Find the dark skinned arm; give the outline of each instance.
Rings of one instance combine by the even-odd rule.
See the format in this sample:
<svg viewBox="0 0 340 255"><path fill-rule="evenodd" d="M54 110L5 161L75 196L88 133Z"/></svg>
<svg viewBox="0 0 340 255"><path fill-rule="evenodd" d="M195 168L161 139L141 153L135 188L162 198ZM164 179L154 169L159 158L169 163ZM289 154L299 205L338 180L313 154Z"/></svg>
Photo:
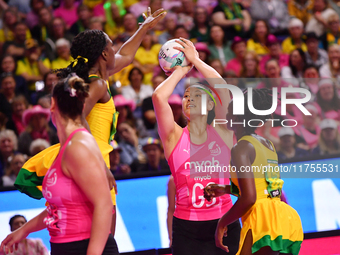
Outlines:
<svg viewBox="0 0 340 255"><path fill-rule="evenodd" d="M119 71L130 64L131 64L134 59L136 53L142 41L148 30L152 29L166 14L163 9L160 9L151 14L151 9L149 6L147 12L147 17L143 14L145 20L135 34L126 42L123 45L115 55L115 66L113 71L109 73L109 77L110 76Z"/></svg>
<svg viewBox="0 0 340 255"><path fill-rule="evenodd" d="M215 234L215 240L216 246L228 252L228 247L223 245L222 240L226 232L228 225L234 222L240 218L255 204L256 200L256 189L255 184L254 177L252 172L240 172L241 167L250 167L253 162L255 158L255 150L252 144L246 141L242 141L234 146L231 152L232 163L236 168L240 194L239 198L229 211L219 220L217 228Z"/></svg>
<svg viewBox="0 0 340 255"><path fill-rule="evenodd" d="M97 103L107 95L107 96L109 100L109 96L107 92L107 85L105 81L101 79L91 79L93 80L90 84L89 95L86 99L82 117L82 123L87 130L91 133L90 127L89 126L86 120L86 118L93 108L96 103ZM110 189L114 188L115 189L115 193L118 194L117 185L115 179L113 175L106 165L107 164L104 164L105 166L107 177L109 183Z"/></svg>

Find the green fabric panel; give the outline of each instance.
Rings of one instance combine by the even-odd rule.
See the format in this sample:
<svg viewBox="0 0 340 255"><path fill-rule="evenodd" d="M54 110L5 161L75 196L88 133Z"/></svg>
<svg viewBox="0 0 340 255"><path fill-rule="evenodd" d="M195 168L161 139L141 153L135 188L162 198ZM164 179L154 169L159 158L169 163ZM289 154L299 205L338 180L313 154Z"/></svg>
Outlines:
<svg viewBox="0 0 340 255"><path fill-rule="evenodd" d="M42 177L36 175L36 172L31 172L26 169L22 168L21 169L18 175L14 184L15 187L21 192L35 199L39 199L43 198L42 192L36 187L38 186L42 186L42 184L44 176L40 176Z"/></svg>
<svg viewBox="0 0 340 255"><path fill-rule="evenodd" d="M280 251L280 253L284 253L289 254L298 255L300 250L302 241L292 241L288 239L282 239L282 236L278 236L276 239L272 240L271 239L270 235L266 235L252 245L252 253L254 253L260 250L261 248L266 246L270 246L273 251Z"/></svg>

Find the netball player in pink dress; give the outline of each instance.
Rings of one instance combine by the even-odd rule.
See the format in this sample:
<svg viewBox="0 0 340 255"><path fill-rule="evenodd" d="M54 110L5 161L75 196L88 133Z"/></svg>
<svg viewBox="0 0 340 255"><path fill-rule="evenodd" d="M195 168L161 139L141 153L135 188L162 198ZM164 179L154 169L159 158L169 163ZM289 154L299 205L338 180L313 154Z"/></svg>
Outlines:
<svg viewBox="0 0 340 255"><path fill-rule="evenodd" d="M47 228L51 238L51 255L63 255L118 254L117 245L110 231L113 204L111 198L104 165L104 159L94 138L83 126L81 118L85 100L89 92L89 85L85 84L83 80L77 76L70 77L61 81L53 88L51 107L52 120L57 129L60 145L60 150L58 155L45 177L43 183L43 194L48 204L47 208L40 214L6 237L1 244L0 251L4 248L6 252L13 251L13 247L29 234Z"/></svg>
<svg viewBox="0 0 340 255"><path fill-rule="evenodd" d="M233 132L229 131L225 125L218 125L214 127L212 123L213 119L225 119L227 106L230 101L229 89L215 89L222 101L215 99L210 89L201 83L197 83L189 87L185 92L182 102L182 109L189 125L182 129L174 120L172 111L168 101L178 82L187 74L191 67L178 67L168 71L170 75L155 91L152 97L158 125L158 131L164 147L165 156L168 161L174 180L176 188L176 205L173 220L173 234L172 245L173 255L203 255L226 254L226 252L216 247L214 239L214 233L219 218L232 207L232 202L230 196L218 198L209 202L204 199L203 190L207 183L229 183L229 173L215 174L200 173L200 176L195 175L196 166L211 165L229 166L230 160L230 150L233 145ZM182 41L177 41L185 48L176 48L183 51L186 57L207 80L211 85L225 83L221 76L212 68L199 59L198 54L193 44L188 40L181 38ZM229 254L236 254L238 248L240 229L239 221L235 221L228 226L228 233L223 242L229 246ZM207 98L206 104L208 115L201 114L201 98L205 94Z"/></svg>

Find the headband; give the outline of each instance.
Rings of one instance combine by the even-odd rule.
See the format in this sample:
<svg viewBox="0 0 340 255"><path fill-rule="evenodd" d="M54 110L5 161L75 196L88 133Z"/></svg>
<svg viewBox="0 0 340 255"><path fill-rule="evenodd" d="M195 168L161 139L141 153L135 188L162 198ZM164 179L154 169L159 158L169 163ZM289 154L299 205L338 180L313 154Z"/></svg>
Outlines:
<svg viewBox="0 0 340 255"><path fill-rule="evenodd" d="M210 91L202 86L203 85L193 85L189 87L194 87L204 91L205 92L210 96L216 106L216 101L214 97Z"/></svg>

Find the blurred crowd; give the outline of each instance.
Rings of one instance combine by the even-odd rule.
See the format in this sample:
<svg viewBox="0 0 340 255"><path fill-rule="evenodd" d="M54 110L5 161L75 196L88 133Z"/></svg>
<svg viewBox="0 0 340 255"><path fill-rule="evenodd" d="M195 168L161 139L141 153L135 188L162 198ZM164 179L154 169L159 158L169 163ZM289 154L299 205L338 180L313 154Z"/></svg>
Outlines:
<svg viewBox="0 0 340 255"><path fill-rule="evenodd" d="M0 74L0 186L11 186L24 162L44 149L58 142L56 131L50 119L50 93L57 80L56 74L50 71L67 67L73 60L70 51L72 39L79 33L87 29L104 30L114 42L116 52L137 30L149 5L153 11L163 8L168 12L165 18L145 36L132 64L110 77L109 81L116 108L119 113L117 132L110 157L113 174L127 175L131 173L169 171L158 135L155 115L151 98L154 89L167 78L158 64L158 54L161 47L168 40L181 37L189 39L194 42L200 58L213 67L231 84L243 88L298 87L308 89L312 95L312 99L305 106L312 115L305 115L294 105L287 105L287 116L281 116L279 106L273 117L280 120L293 119L299 123L294 127L286 127L268 122L257 132L273 141L277 149L280 160L307 157L311 155L340 154L340 98L340 1L334 0L154 0L6 0L0 0ZM187 76L180 81L169 101L176 122L182 127L187 125L182 113L182 96L191 79L203 77L194 67ZM298 93L289 93L286 98L298 98L302 96Z"/></svg>

